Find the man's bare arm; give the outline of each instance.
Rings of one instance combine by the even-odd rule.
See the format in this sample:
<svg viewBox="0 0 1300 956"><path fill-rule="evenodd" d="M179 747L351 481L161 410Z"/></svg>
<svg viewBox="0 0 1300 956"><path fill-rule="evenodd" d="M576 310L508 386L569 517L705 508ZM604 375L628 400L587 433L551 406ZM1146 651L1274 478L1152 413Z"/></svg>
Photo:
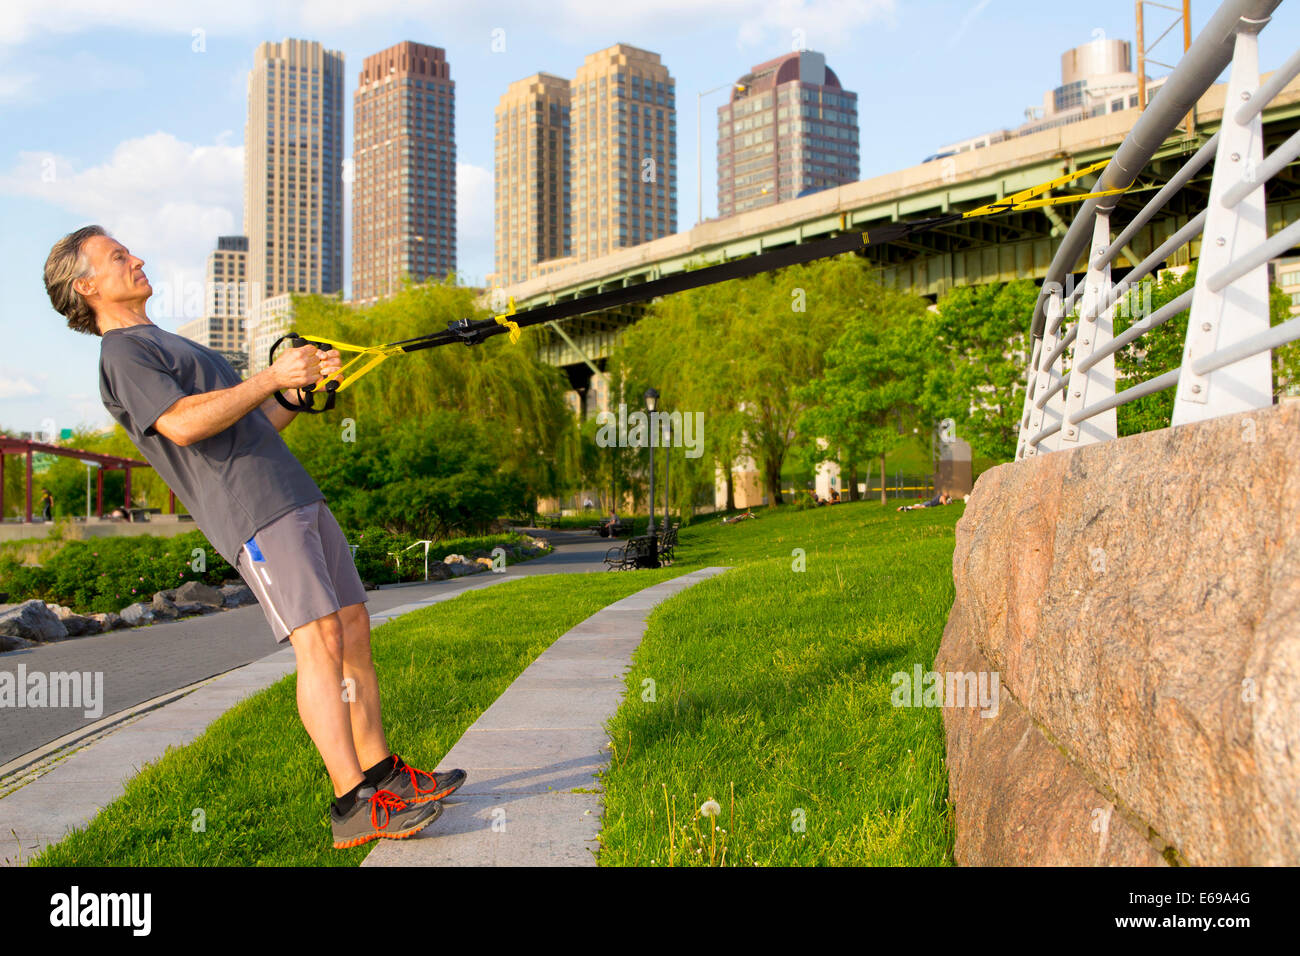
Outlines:
<svg viewBox="0 0 1300 956"><path fill-rule="evenodd" d="M179 399L158 418L154 426L158 432L178 445L185 446L215 435L236 423L254 409L268 402L279 411L284 411L273 400L272 395L281 389L294 388L319 381L334 365L333 361L323 362L318 356L325 355L309 345L300 348L287 350L271 367L237 385ZM271 419L278 429L285 426L277 421L278 416Z"/></svg>
<svg viewBox="0 0 1300 956"><path fill-rule="evenodd" d="M271 396L262 403L260 408L277 430L281 431L291 422L295 419L298 413L284 408ZM295 390L292 399L301 402L300 394Z"/></svg>

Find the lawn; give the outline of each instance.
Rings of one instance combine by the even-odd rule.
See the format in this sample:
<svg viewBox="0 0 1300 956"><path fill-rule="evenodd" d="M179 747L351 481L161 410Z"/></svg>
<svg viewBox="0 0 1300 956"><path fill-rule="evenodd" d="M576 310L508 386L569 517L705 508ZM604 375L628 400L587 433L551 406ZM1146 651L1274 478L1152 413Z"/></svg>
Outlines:
<svg viewBox="0 0 1300 956"><path fill-rule="evenodd" d="M417 611L374 630L374 653L383 691L388 738L414 765L431 768L537 655L571 627L627 594L699 567L725 565L733 570L697 585L656 607L627 679L628 697L609 725L614 760L601 782L606 806L599 861L603 865L689 865L709 862L744 865L947 865L953 858L940 711L890 706L890 675L918 664L930 670L952 599L953 528L963 506L897 514L892 504L858 503L804 511L760 509L758 519L725 526L714 516L683 528L674 568L618 574L552 575L518 579ZM330 794L329 780L297 716L292 675L221 716L198 740L144 769L95 821L36 858L36 865L358 865L371 847L333 851L325 812ZM697 812L706 798L718 802L717 834Z"/></svg>
<svg viewBox="0 0 1300 956"><path fill-rule="evenodd" d="M683 533L681 552L694 564L735 565L735 570L696 586L655 609L627 679L628 695L609 728L616 755L604 778L605 814L599 859L601 865L947 865L952 863L953 830L947 806L941 711L891 707L891 675L919 664L930 671L954 595L951 578L953 530L963 506L898 514L893 507L861 502L808 511L759 512L760 519L725 526L715 521ZM718 803L717 833L698 811L710 798Z"/></svg>

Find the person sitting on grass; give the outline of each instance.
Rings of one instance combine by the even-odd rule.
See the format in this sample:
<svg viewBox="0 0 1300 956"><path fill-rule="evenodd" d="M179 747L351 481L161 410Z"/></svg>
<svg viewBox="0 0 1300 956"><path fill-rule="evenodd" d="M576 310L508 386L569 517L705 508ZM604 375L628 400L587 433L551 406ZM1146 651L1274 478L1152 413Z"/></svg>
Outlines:
<svg viewBox="0 0 1300 956"><path fill-rule="evenodd" d="M952 496L945 493L941 493L932 498L927 501L910 505L900 506L895 510L899 511L905 511L947 505L952 501Z"/></svg>
<svg viewBox="0 0 1300 956"><path fill-rule="evenodd" d="M727 518L721 518L722 523L733 523L747 519L753 519L757 517L748 509L744 513Z"/></svg>

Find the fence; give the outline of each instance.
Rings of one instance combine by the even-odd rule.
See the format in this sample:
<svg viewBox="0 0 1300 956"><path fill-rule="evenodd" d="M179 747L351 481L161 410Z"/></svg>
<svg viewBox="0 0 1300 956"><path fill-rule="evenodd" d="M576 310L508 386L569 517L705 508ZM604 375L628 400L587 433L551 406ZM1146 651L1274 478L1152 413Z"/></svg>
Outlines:
<svg viewBox="0 0 1300 956"><path fill-rule="evenodd" d="M1300 70L1298 50L1261 87L1258 63L1258 36L1282 0L1229 0L1222 4L1147 107L1096 182L1095 191L1129 187L1224 69L1232 65L1220 130L1203 144L1116 236L1110 222L1118 196L1085 200L1055 254L1036 304L1031 325L1032 341L1016 460L1117 437L1116 408L1144 396L1175 387L1173 426L1272 405L1272 349L1300 338L1300 317L1269 327L1267 262L1300 244L1300 218L1267 236L1264 186L1300 154L1300 131L1263 157L1262 111ZM1117 305L1175 251L1203 234L1195 286L1114 337L1112 322ZM1117 282L1111 281L1111 265L1132 239L1212 159L1214 163L1207 205ZM1116 392L1115 354L1190 307L1181 366ZM1070 291L1064 285L1084 251L1088 251L1086 278Z"/></svg>

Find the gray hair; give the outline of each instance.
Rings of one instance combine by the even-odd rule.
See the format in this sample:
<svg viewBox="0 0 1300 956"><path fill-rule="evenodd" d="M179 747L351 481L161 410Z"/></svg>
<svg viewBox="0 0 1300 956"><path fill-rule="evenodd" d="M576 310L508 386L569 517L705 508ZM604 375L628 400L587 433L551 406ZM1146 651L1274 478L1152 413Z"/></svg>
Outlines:
<svg viewBox="0 0 1300 956"><path fill-rule="evenodd" d="M86 334L101 335L93 310L73 287L75 280L93 275L94 271L85 255L83 247L86 241L95 236L108 236L100 225L89 225L70 233L53 245L44 268L44 283L53 308L67 318L69 328Z"/></svg>

